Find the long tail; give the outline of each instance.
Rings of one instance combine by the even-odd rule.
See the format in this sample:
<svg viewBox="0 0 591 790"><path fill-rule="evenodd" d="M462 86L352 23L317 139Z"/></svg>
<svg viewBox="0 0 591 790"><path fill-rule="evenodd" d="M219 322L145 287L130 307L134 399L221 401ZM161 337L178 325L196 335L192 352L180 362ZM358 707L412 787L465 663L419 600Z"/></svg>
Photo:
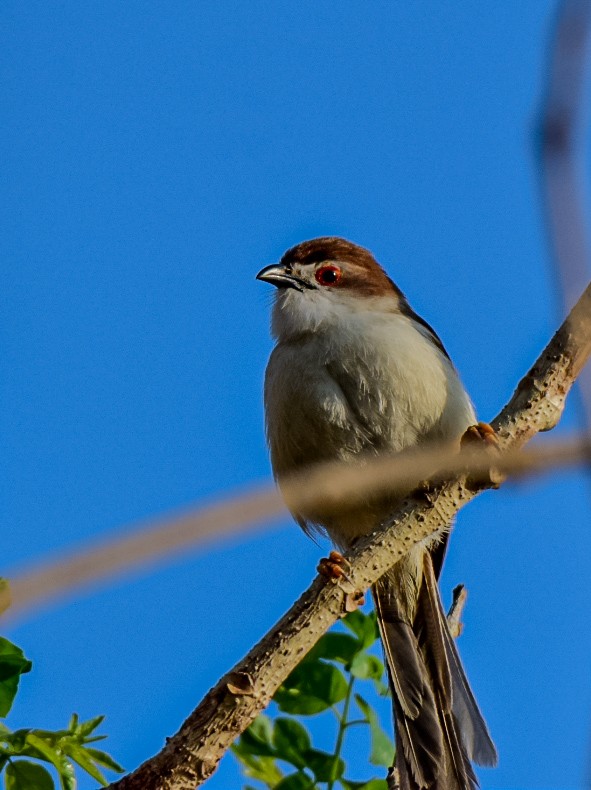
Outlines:
<svg viewBox="0 0 591 790"><path fill-rule="evenodd" d="M395 578L383 577L374 588L373 592L389 673L393 702L397 748L396 767L398 771L400 790L473 790L479 786L470 761L483 765L496 765L497 753L484 720L470 688L453 639L450 634L441 602L430 555L425 550L416 610L412 623L402 601Z"/></svg>

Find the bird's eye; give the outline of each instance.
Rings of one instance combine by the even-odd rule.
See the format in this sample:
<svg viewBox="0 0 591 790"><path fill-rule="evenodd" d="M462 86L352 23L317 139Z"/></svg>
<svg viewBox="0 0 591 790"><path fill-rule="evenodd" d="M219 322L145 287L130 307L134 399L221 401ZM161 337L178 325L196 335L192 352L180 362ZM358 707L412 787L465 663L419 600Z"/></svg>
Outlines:
<svg viewBox="0 0 591 790"><path fill-rule="evenodd" d="M338 266L332 265L325 265L315 271L315 279L320 285L327 286L332 286L338 283L342 276L342 271Z"/></svg>

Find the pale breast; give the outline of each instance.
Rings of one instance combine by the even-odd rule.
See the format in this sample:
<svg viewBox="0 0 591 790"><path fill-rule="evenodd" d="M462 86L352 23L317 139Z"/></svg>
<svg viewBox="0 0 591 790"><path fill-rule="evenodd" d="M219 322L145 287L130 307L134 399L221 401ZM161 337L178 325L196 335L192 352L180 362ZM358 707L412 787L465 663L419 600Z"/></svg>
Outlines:
<svg viewBox="0 0 591 790"><path fill-rule="evenodd" d="M348 320L346 330L326 333L318 331L278 344L272 354L266 373L265 392L268 437L274 471L279 476L303 466L326 460L351 460L363 453L396 452L429 441L458 439L475 418L471 404L450 361L429 338L424 336L406 316L389 314L378 322L374 313L367 322L362 315ZM343 544L351 537L371 530L386 506L391 509L392 501L365 504L364 509L339 514L338 524L320 522Z"/></svg>
<svg viewBox="0 0 591 790"><path fill-rule="evenodd" d="M267 368L265 382L265 395L267 432L273 466L276 475L280 475L306 465L322 461L340 459L344 460L359 453L368 445L370 438L362 428L357 425L343 392L326 367L311 360L313 349L306 344L279 344L273 352Z"/></svg>

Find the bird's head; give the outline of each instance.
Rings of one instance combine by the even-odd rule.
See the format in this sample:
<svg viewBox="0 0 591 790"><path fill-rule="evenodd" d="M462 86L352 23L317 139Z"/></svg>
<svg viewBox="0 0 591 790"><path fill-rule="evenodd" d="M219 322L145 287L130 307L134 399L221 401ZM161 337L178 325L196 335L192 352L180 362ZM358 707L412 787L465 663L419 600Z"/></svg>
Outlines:
<svg viewBox="0 0 591 790"><path fill-rule="evenodd" d="M266 267L257 274L257 279L270 283L277 288L273 320L273 332L281 339L291 336L317 330L324 325L337 323L356 313L364 312L397 311L405 300L401 292L368 250L339 237L322 237L300 243L286 252L278 263Z"/></svg>

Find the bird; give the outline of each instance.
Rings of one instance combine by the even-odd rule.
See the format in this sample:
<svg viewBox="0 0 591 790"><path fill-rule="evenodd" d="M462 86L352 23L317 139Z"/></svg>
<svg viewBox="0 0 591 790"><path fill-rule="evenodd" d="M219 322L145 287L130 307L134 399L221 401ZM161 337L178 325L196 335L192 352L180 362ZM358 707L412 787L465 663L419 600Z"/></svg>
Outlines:
<svg viewBox="0 0 591 790"><path fill-rule="evenodd" d="M410 306L408 300L370 251L341 237L320 237L300 243L286 251L279 263L266 266L255 277L276 287L270 324L275 343L266 368L264 390L266 431L274 477L279 481L307 466L328 461L355 463L368 455L391 454L437 442L460 445L461 437L477 423L474 407L438 334ZM497 764L497 751L469 684L443 610L438 582L451 525L443 525L439 533L414 547L371 588L392 692L396 753L395 765L399 790L474 790L478 785L472 763L488 766ZM332 512L318 507L292 511L293 518L308 534L325 533L339 550L348 550L359 537L372 533L400 502L400 492L392 492Z"/></svg>

